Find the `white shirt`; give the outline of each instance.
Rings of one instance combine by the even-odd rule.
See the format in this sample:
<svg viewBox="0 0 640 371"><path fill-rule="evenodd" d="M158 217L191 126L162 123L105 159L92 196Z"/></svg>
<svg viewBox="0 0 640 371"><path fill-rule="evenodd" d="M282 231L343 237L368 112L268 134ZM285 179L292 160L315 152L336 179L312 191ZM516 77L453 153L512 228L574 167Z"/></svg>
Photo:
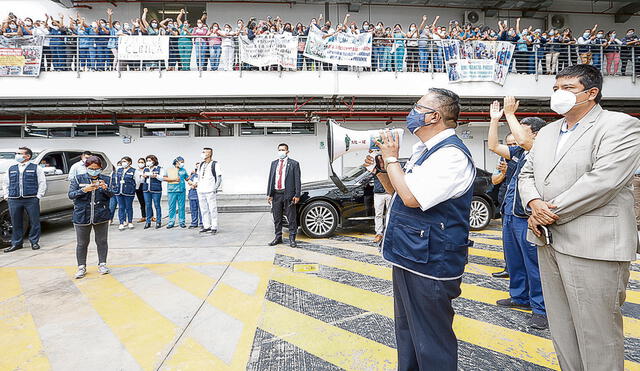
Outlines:
<svg viewBox="0 0 640 371"><path fill-rule="evenodd" d="M66 178L70 181L71 181L78 175L88 173L83 161L78 161L72 165L69 171L68 178Z"/></svg>
<svg viewBox="0 0 640 371"><path fill-rule="evenodd" d="M143 182L147 183L150 188L151 183L151 179L155 179L161 182L165 180L162 178L167 176L167 171L165 168L161 168L157 178L153 178L150 176L143 178ZM144 170L150 170L146 172L148 174L158 167L159 166L155 166L150 168L146 168L142 171L144 175Z"/></svg>
<svg viewBox="0 0 640 371"><path fill-rule="evenodd" d="M567 123L565 119L561 127L555 154L556 159L558 157L562 149L569 139L577 127L578 127L579 123L576 123L572 129L568 129Z"/></svg>
<svg viewBox="0 0 640 371"><path fill-rule="evenodd" d="M288 157L286 157L281 163L279 158L276 166L276 170L274 182L274 189L279 190L283 190L285 189L286 169L287 169ZM282 175L281 188L278 188L278 183L280 166L282 166Z"/></svg>
<svg viewBox="0 0 640 371"><path fill-rule="evenodd" d="M202 162L198 171L197 189L198 193L209 193L217 191L217 187L216 180L213 176L211 169L211 165L213 161L209 162ZM218 161L215 166L215 171L218 179L221 175L220 165Z"/></svg>
<svg viewBox="0 0 640 371"><path fill-rule="evenodd" d="M423 152L430 149L448 137L455 135L455 130L450 128L441 132L426 142L414 144L412 157L405 167L405 172L412 169L411 173L405 173L405 180L410 190L420 205L421 210L425 211L434 206L448 199L461 197L472 185L475 177L475 169L473 164L461 150L452 146L442 148L431 155L420 165L414 165Z"/></svg>
<svg viewBox="0 0 640 371"><path fill-rule="evenodd" d="M36 174L37 172L38 185L37 198L41 200L44 196L47 188L46 183L46 178L43 167L37 166ZM8 199L8 188L10 181L8 168L3 179L4 199ZM19 177L21 183L22 181L22 176L26 167L31 162L27 161L28 162L19 163L18 168L20 176ZM23 187L20 187L20 191L22 195Z"/></svg>

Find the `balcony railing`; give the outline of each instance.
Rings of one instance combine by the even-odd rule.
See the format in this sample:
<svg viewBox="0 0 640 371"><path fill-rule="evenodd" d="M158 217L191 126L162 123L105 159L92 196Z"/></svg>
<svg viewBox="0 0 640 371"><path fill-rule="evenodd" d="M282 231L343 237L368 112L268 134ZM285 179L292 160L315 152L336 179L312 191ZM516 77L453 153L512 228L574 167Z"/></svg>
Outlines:
<svg viewBox="0 0 640 371"><path fill-rule="evenodd" d="M44 42L41 72L74 71L78 73L87 72L157 71L161 74L165 71L238 71L240 75L244 71L326 71L442 73L446 72L443 47L438 40L395 39L373 39L370 67L353 67L320 62L304 56L305 37L299 38L296 68L283 68L279 65L256 67L243 62L242 53L237 37L223 38L208 36L169 36L169 50L167 59L155 60L118 60L118 36L79 35L47 35ZM604 76L628 76L635 82L640 70L640 47L616 45L608 46L565 44L536 44L525 46L516 42L509 71L513 73L535 75L554 74L563 68L574 64L589 63L600 69ZM18 38L0 37L0 48L19 46Z"/></svg>

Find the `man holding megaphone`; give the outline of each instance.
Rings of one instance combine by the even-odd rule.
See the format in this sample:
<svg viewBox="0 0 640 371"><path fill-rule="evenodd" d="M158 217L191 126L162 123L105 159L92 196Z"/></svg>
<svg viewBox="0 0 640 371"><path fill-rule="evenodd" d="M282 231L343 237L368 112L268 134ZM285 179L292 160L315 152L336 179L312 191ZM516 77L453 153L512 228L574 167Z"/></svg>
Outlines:
<svg viewBox="0 0 640 371"><path fill-rule="evenodd" d="M386 173L378 172L377 176L387 192L393 195L383 242L383 257L393 265L394 309L398 359L398 370L422 370L435 367L441 370L457 370L457 340L452 327L454 312L451 301L461 294L461 279L467 259L468 249L472 244L469 240L469 218L475 169L470 152L455 132L460 109L459 96L446 89L431 88L415 105L407 117L407 129L421 140L413 147L413 153L404 170L399 163L399 139L388 131L384 131L378 144L386 169ZM367 155L365 165L374 165L374 159Z"/></svg>

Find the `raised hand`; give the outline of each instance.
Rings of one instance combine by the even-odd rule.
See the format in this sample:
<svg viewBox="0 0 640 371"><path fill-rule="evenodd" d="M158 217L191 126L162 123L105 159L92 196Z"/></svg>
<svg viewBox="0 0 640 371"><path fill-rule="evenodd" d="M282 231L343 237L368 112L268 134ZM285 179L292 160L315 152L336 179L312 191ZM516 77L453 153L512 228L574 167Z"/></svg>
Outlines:
<svg viewBox="0 0 640 371"><path fill-rule="evenodd" d="M507 115L514 115L517 110L519 106L519 101L514 98L516 97L510 96L506 96L504 99L504 113Z"/></svg>
<svg viewBox="0 0 640 371"><path fill-rule="evenodd" d="M107 15L112 16L113 14L113 10L109 8L108 7L106 11Z"/></svg>
<svg viewBox="0 0 640 371"><path fill-rule="evenodd" d="M500 120L502 117L504 112L500 107L500 103L498 100L494 100L490 106L490 116L492 120Z"/></svg>

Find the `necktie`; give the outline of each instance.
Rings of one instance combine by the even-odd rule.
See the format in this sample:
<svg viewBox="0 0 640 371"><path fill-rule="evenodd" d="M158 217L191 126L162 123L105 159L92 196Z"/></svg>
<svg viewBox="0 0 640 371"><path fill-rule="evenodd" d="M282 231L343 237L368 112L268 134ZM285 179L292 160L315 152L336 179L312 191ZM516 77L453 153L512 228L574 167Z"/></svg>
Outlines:
<svg viewBox="0 0 640 371"><path fill-rule="evenodd" d="M283 164L284 160L280 160L278 174L277 189L280 190L284 187L282 187L282 182Z"/></svg>

